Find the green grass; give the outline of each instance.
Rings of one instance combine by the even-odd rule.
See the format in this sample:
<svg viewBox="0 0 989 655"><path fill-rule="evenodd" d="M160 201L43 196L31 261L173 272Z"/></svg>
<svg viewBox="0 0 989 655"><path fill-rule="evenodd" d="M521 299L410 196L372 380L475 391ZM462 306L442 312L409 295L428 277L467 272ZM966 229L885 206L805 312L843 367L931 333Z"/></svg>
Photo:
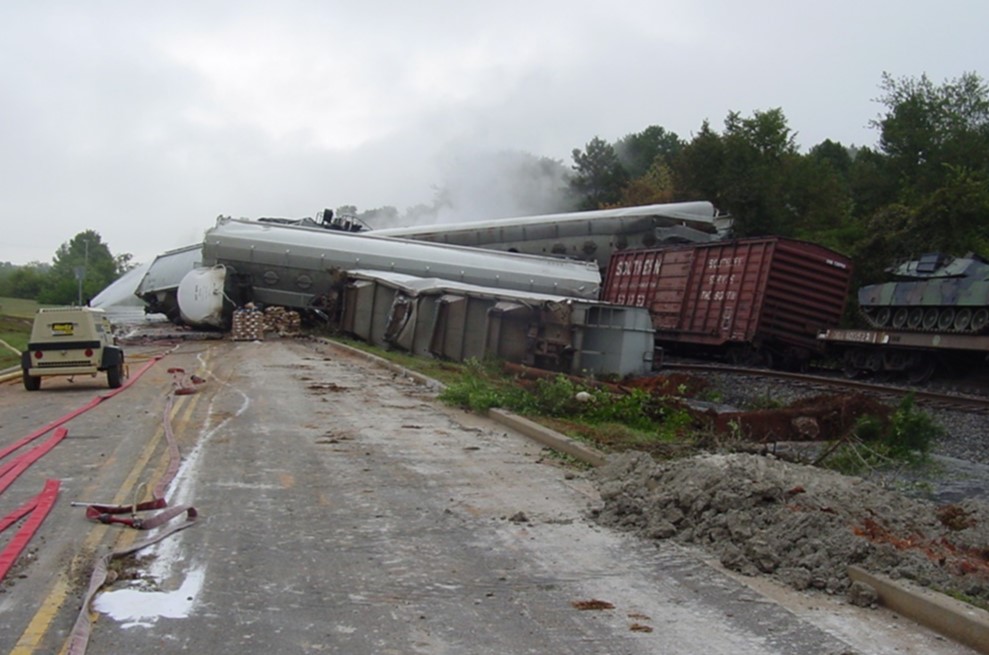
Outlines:
<svg viewBox="0 0 989 655"><path fill-rule="evenodd" d="M572 437L589 442L605 450L618 451L632 448L658 454L666 454L689 442L695 427L691 415L672 398L654 396L640 389L623 390L598 385L562 375L551 376L534 380L520 380L503 372L498 362L469 361L465 364L460 379L449 384L439 397L444 402L480 413L498 407L529 417Z"/></svg>
<svg viewBox="0 0 989 655"><path fill-rule="evenodd" d="M20 318L26 318L32 320L40 305L36 301L17 298L5 297L0 297L0 316L6 316Z"/></svg>
<svg viewBox="0 0 989 655"><path fill-rule="evenodd" d="M34 301L15 298L0 297L0 339L19 352L26 348L29 337L34 316L39 305ZM0 344L0 370L18 366L20 362L19 354Z"/></svg>

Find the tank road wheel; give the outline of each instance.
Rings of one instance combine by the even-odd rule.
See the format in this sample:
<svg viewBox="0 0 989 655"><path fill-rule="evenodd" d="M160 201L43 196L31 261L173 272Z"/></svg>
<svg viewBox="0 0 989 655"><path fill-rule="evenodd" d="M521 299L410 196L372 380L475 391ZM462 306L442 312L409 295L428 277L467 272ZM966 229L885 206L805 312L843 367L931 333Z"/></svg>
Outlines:
<svg viewBox="0 0 989 655"><path fill-rule="evenodd" d="M876 326L881 328L885 327L889 324L892 314L892 309L889 307L882 307L877 312L875 316L875 322Z"/></svg>
<svg viewBox="0 0 989 655"><path fill-rule="evenodd" d="M916 307L909 310L907 325L909 329L919 329L923 322L924 313L922 308Z"/></svg>
<svg viewBox="0 0 989 655"><path fill-rule="evenodd" d="M955 320L955 310L952 308L944 308L940 313L937 326L940 331L947 331L953 328Z"/></svg>
<svg viewBox="0 0 989 655"><path fill-rule="evenodd" d="M978 333L985 329L988 324L989 326L989 309L985 308L981 308L976 310L972 317L971 328L971 332Z"/></svg>
<svg viewBox="0 0 989 655"><path fill-rule="evenodd" d="M894 312L892 319L892 327L895 329L903 329L907 324L909 311L905 308L901 307Z"/></svg>
<svg viewBox="0 0 989 655"><path fill-rule="evenodd" d="M962 308L957 311L955 315L954 325L953 326L956 331L961 332L965 332L969 330L972 322L972 310L968 308Z"/></svg>
<svg viewBox="0 0 989 655"><path fill-rule="evenodd" d="M938 319L939 313L937 308L929 308L924 311L923 318L923 328L926 330L933 330L938 324Z"/></svg>

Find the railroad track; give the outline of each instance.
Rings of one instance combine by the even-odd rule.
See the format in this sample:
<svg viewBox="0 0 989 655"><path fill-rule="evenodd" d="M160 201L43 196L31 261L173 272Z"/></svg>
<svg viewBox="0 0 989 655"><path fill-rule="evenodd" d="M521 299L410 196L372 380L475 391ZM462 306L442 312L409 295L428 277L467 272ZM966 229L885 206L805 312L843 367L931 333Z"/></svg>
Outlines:
<svg viewBox="0 0 989 655"><path fill-rule="evenodd" d="M941 391L890 384L848 379L837 374L833 375L787 372L768 369L751 368L709 363L664 362L663 370L691 371L700 374L712 374L735 375L790 382L824 393L857 393L869 395L888 401L897 402L911 393L918 404L931 409L950 410L989 415L989 395L978 395L966 394L955 391Z"/></svg>

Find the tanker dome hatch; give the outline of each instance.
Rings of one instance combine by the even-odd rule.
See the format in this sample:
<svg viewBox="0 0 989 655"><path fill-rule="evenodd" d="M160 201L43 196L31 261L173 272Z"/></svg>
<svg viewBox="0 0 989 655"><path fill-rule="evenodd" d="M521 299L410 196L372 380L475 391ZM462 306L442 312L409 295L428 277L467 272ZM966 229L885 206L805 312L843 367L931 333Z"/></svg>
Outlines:
<svg viewBox="0 0 989 655"><path fill-rule="evenodd" d="M258 222L272 224L324 229L355 233L365 231L370 229L365 222L352 214L346 213L336 213L331 209L327 208L317 211L314 218L305 217L298 219L263 217L257 219Z"/></svg>

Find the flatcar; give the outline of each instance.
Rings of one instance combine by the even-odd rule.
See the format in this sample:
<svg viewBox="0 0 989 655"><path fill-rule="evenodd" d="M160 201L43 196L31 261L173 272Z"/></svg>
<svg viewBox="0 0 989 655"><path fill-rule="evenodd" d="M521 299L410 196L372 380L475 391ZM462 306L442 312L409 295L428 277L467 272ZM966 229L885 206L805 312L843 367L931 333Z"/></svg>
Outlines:
<svg viewBox="0 0 989 655"><path fill-rule="evenodd" d="M901 375L916 383L924 382L940 370L959 373L989 360L989 262L978 256L952 257L939 253L930 253L892 268L893 281L867 285L858 290L858 301L865 327L861 329L834 328L823 330L819 337L830 353L841 359L843 369L848 377L882 374Z"/></svg>

